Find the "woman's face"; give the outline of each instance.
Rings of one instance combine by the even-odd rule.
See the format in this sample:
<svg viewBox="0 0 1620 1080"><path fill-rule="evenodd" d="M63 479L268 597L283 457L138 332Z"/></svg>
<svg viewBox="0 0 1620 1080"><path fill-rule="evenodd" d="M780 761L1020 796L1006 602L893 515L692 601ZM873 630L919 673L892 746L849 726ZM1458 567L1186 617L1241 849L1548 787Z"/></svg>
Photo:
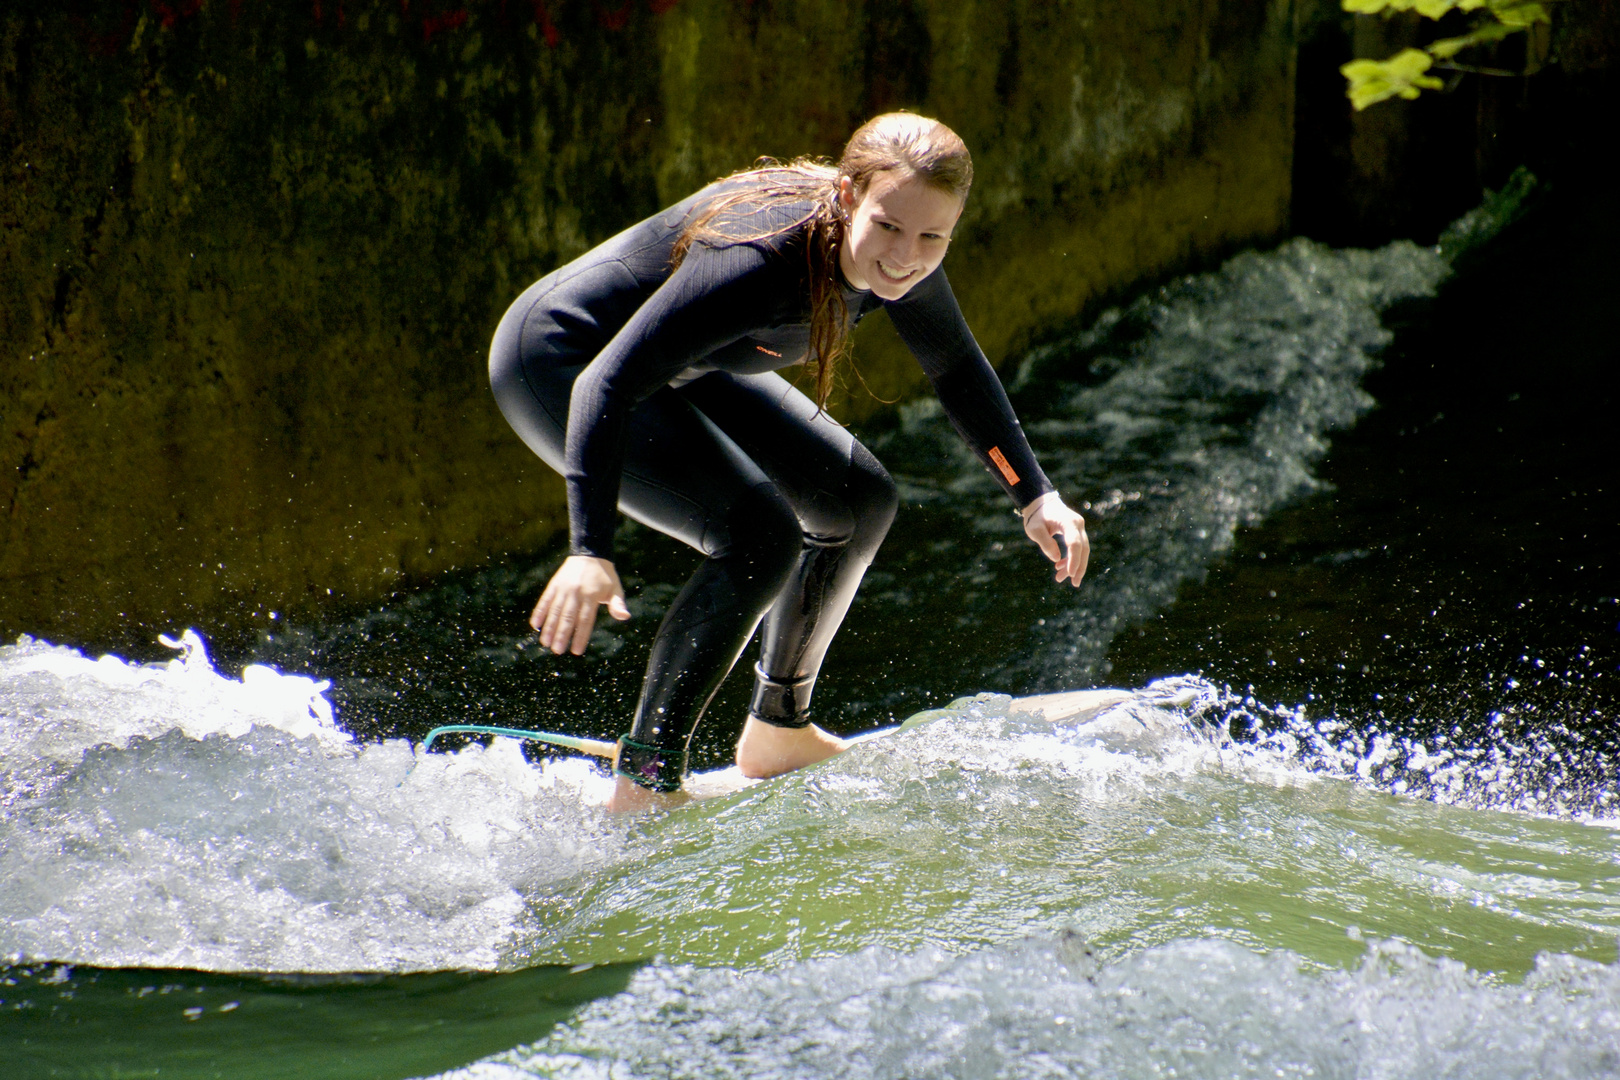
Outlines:
<svg viewBox="0 0 1620 1080"><path fill-rule="evenodd" d="M858 289L869 290L884 300L898 300L939 266L945 256L952 231L962 211L963 200L933 186L912 174L887 171L876 176L857 202L849 177L840 178L839 199L849 217L845 241L840 250L840 267L848 283Z"/></svg>

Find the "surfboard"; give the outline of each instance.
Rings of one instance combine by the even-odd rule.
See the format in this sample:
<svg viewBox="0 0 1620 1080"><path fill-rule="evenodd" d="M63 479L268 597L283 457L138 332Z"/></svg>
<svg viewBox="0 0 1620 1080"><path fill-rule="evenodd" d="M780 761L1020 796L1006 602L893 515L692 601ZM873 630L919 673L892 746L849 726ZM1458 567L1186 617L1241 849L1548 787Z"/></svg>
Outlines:
<svg viewBox="0 0 1620 1080"><path fill-rule="evenodd" d="M1153 726L1121 709L1118 717L1104 714L1137 696L1130 690L1108 688L1062 692L1013 698L1006 708L1009 716L1019 715L1042 719L1053 725L1088 725L1088 735L1139 738ZM721 769L688 775L682 789L695 800L725 796L768 781L744 777L736 765ZM942 708L928 710L915 714L896 726L876 729L846 737L852 748L917 728L944 717L958 716L975 698L970 697L957 700ZM998 695L979 695L987 700Z"/></svg>
<svg viewBox="0 0 1620 1080"><path fill-rule="evenodd" d="M1173 697L1114 688L1104 688L1025 696L1006 700L993 693L958 699L945 707L916 713L898 725L865 732L846 738L853 748L918 728L948 716L959 716L978 699L1005 710L1008 717L1020 717L1079 728L1077 735L1124 748L1149 750L1183 731L1182 725L1166 718L1163 713L1121 707L1137 701L1158 705L1184 704ZM611 760L617 755L616 743L557 734L481 725L446 725L430 731L421 749L424 755L438 736L451 733L476 733L528 739ZM695 801L725 796L774 779L750 779L734 766L688 775L681 790Z"/></svg>

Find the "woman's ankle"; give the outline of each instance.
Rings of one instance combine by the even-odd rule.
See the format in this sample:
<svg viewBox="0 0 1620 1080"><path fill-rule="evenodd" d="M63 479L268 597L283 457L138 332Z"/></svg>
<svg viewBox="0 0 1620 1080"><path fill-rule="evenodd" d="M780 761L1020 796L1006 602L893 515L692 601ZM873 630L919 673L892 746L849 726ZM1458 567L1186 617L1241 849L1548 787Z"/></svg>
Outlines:
<svg viewBox="0 0 1620 1080"><path fill-rule="evenodd" d="M846 749L849 743L812 724L799 728L775 727L750 714L746 722L736 748L736 763L743 776L752 779L762 779L780 775L832 757Z"/></svg>

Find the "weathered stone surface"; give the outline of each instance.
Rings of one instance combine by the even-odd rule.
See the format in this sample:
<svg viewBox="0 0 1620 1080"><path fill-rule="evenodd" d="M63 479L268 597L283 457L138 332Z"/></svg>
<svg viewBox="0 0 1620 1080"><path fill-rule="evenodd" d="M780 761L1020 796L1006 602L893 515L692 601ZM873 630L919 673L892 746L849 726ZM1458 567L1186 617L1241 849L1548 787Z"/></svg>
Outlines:
<svg viewBox="0 0 1620 1080"><path fill-rule="evenodd" d="M0 17L0 632L102 642L172 628L205 614L252 620L337 599L365 600L408 578L539 546L561 523L560 486L507 430L484 386L483 352L498 315L525 284L636 219L760 155L833 154L860 118L908 105L951 122L975 151L978 182L948 265L972 325L996 362L1103 296L1278 235L1287 226L1292 122L1291 5L1285 0L1042 3L900 0L862 5L711 0L552 1L334 0L301 5L185 0L69 5L23 0ZM916 370L882 326L857 343L866 380L886 398L920 391ZM859 393L839 407L856 417L875 407Z"/></svg>

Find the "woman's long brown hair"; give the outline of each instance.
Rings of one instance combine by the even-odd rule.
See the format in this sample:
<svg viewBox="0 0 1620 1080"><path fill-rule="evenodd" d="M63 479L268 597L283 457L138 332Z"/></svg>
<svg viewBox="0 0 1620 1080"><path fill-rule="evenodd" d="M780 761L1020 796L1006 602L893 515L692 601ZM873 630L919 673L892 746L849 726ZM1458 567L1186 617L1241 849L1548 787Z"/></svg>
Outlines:
<svg viewBox="0 0 1620 1080"><path fill-rule="evenodd" d="M736 173L725 179L744 183L708 200L686 225L676 243L671 262L678 268L695 242L716 246L757 241L804 230L810 325L810 363L814 365L817 405L825 408L838 366L848 350L848 312L840 282L839 261L847 222L846 211L839 198L841 178L849 178L857 204L879 173L903 172L964 200L972 183L972 162L964 142L942 122L899 111L874 117L856 131L847 144L837 166L807 157L782 164L764 158L755 168ZM738 233L734 227L738 218L770 208L791 205L805 208L795 220L757 233ZM720 218L728 227L716 227Z"/></svg>

